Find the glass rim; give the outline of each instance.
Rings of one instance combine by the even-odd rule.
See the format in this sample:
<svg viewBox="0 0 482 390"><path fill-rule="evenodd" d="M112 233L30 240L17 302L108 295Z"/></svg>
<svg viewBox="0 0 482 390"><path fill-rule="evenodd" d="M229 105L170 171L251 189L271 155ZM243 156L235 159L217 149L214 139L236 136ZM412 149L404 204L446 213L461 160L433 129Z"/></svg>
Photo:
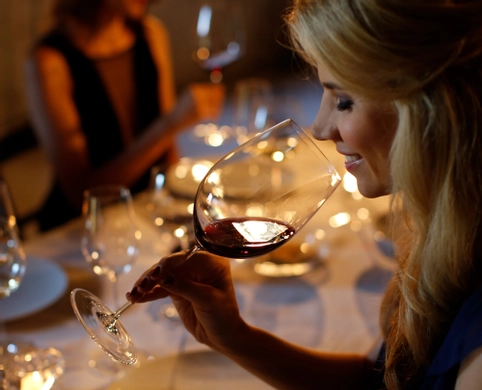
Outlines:
<svg viewBox="0 0 482 390"><path fill-rule="evenodd" d="M314 139L300 126L291 118L286 119L281 121L267 129L264 130L258 133L248 140L240 145L234 148L223 156L216 160L211 168L208 173L208 175L219 161L227 159L230 155L235 153L239 150L245 147L245 145L250 143L254 143L261 139L266 135L274 131L278 128L284 127L287 123L298 133L300 137L310 149L314 154L319 155L320 159L329 165L332 171L341 177L339 173L336 169L334 165L316 143Z"/></svg>

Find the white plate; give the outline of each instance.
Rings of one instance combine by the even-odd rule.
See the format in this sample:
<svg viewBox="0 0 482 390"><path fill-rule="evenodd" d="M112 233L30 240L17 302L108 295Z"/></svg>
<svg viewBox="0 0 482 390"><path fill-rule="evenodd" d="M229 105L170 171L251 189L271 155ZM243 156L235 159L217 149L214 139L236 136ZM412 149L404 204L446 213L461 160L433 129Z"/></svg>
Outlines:
<svg viewBox="0 0 482 390"><path fill-rule="evenodd" d="M174 194L189 199L194 199L196 193L200 182L211 167L215 161L211 159L205 158L194 159L188 158L182 158L179 162L169 167L166 173L166 185L169 191Z"/></svg>
<svg viewBox="0 0 482 390"><path fill-rule="evenodd" d="M6 321L16 320L37 312L47 307L52 304L60 298L66 290L68 285L68 279L64 271L56 264L45 259L28 257L26 271L24 277L18 290L11 294L11 296L0 301L0 318Z"/></svg>

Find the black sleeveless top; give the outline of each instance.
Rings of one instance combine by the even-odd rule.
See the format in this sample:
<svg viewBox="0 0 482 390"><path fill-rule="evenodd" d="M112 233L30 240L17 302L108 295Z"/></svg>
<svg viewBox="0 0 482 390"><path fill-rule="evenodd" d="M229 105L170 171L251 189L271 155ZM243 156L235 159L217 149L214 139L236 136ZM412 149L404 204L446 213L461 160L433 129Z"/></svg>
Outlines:
<svg viewBox="0 0 482 390"><path fill-rule="evenodd" d="M74 84L73 97L79 114L81 128L86 137L89 160L92 167L97 168L108 162L124 150L122 135L120 124L113 106L110 100L94 61L88 58L79 50L61 33L54 31L45 36L38 42L36 46L47 46L57 50L66 58ZM134 137L139 136L153 120L159 116L158 72L147 43L142 25L138 23L131 26L135 34L135 41L132 48L133 68L133 75L136 98L136 106L134 110L137 114ZM57 181L52 191L38 217L41 230L46 230L61 224L80 214L80 210L74 210L69 204L62 192ZM145 188L148 178L148 171L130 190L134 193Z"/></svg>

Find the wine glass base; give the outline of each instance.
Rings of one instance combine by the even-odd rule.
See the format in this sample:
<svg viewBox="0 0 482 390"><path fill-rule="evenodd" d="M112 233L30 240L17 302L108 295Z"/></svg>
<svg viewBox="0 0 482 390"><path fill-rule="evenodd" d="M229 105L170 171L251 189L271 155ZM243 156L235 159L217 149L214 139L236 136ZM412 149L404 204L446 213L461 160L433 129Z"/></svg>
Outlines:
<svg viewBox="0 0 482 390"><path fill-rule="evenodd" d="M92 339L109 355L116 360L122 363L129 365L135 364L137 360L137 355L135 347L127 332L120 321L114 317L114 313L107 307L103 301L88 291L81 289L74 289L71 294L70 300L76 316Z"/></svg>

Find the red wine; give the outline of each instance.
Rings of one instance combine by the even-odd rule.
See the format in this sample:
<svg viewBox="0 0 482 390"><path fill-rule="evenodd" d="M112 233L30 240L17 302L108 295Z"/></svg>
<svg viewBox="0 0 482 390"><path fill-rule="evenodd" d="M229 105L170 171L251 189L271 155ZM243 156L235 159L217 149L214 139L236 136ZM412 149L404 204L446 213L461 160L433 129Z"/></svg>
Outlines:
<svg viewBox="0 0 482 390"><path fill-rule="evenodd" d="M194 218L195 231L196 237L200 245L206 250L210 252L221 256L233 258L246 258L260 256L269 252L275 249L292 237L295 232L294 228L283 222L267 218L245 217L240 218L229 218L212 222L203 229L200 226L196 218Z"/></svg>

